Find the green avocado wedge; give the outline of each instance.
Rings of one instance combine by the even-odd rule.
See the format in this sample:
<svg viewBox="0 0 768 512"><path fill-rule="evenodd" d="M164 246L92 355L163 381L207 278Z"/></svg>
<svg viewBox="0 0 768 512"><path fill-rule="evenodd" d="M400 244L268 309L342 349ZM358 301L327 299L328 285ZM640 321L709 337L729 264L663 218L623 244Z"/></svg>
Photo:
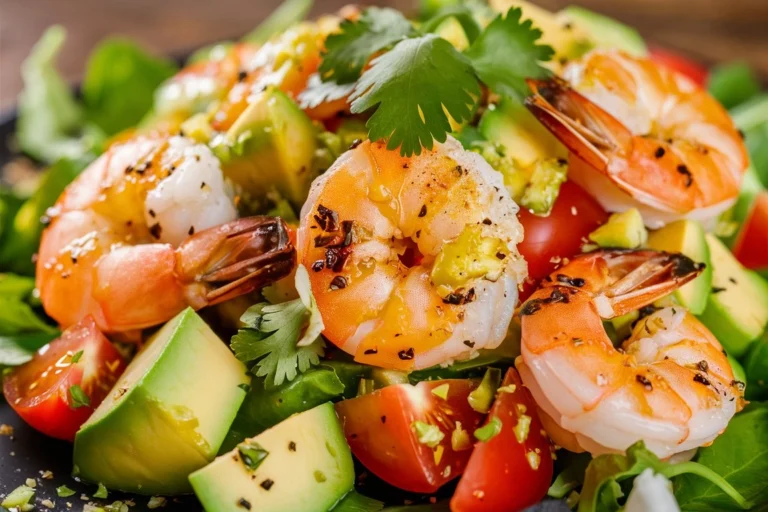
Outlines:
<svg viewBox="0 0 768 512"><path fill-rule="evenodd" d="M710 251L713 270L712 281L712 290L705 309L699 317L718 339L729 354L739 359L747 352L753 341L760 337L768 323L768 283L755 273L742 267L723 243L712 234L706 234L706 240Z"/></svg>
<svg viewBox="0 0 768 512"><path fill-rule="evenodd" d="M188 475L213 460L245 396L245 391L238 386L249 383L246 368L193 310L187 309L163 326L131 363L110 393L76 435L74 450L75 475L85 480L100 483L111 489L150 495L191 492Z"/></svg>
<svg viewBox="0 0 768 512"><path fill-rule="evenodd" d="M648 49L643 39L635 29L614 19L575 5L570 5L560 12L587 32L597 48L604 49L616 49L624 51L632 55L641 57L648 55Z"/></svg>
<svg viewBox="0 0 768 512"><path fill-rule="evenodd" d="M294 415L256 436L241 443L233 450L191 475L189 479L196 494L207 512L241 512L245 510L256 510L262 512L328 512L353 488L355 476L352 456L333 405L328 402L307 411Z"/></svg>

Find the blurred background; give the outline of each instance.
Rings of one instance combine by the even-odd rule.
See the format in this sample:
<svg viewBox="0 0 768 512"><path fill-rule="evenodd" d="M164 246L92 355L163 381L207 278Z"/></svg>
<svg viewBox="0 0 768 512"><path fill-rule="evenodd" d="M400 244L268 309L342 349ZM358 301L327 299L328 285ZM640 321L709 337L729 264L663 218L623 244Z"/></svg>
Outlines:
<svg viewBox="0 0 768 512"><path fill-rule="evenodd" d="M58 65L67 81L78 82L90 49L105 36L117 34L137 40L149 50L164 54L179 55L207 43L239 37L254 27L281 2L275 0L0 0L0 112L11 108L21 87L20 64L47 26L57 23L66 27L69 36ZM544 7L555 11L571 2L609 15L636 27L651 45L675 50L706 65L742 59L752 65L764 83L768 82L768 0L582 0L575 2L564 0L533 0ZM337 9L352 0L316 0L312 15ZM393 6L406 11L415 9L416 0L378 0L359 3Z"/></svg>

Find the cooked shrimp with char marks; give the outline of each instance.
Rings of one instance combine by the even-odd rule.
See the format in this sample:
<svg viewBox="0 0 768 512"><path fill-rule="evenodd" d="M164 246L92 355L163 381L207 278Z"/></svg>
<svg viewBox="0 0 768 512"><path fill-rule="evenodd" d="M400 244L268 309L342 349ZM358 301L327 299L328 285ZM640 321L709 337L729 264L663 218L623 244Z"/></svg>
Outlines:
<svg viewBox="0 0 768 512"><path fill-rule="evenodd" d="M535 94L526 101L530 109L574 154L568 176L588 191L609 211L624 211L633 207L638 208L649 228L658 228L671 221L688 218L704 222L713 220L736 202L748 162L746 147L728 112L706 91L686 77L663 67L646 58L633 57L618 51L594 51L567 66L563 73L564 78L529 82Z"/></svg>
<svg viewBox="0 0 768 512"><path fill-rule="evenodd" d="M517 364L525 384L533 393L547 431L556 443L572 451L588 451L595 455L607 452L620 452L640 440L661 458L709 444L723 431L732 417L743 405L744 383L737 382L721 345L708 329L686 310L678 306L662 308L639 320L628 339L616 349L604 330L602 320L617 317L642 308L696 277L702 267L684 256L650 251L599 251L578 257L552 274L521 308L522 348Z"/></svg>
<svg viewBox="0 0 768 512"><path fill-rule="evenodd" d="M37 263L37 284L45 311L65 328L91 314L102 330L110 332L140 329L167 321L188 305L198 309L252 290L287 274L293 266L294 252L282 220L268 217L237 218L237 212L224 181L218 161L207 147L181 137L141 138L113 146L70 184L49 213L52 221L43 233Z"/></svg>
<svg viewBox="0 0 768 512"><path fill-rule="evenodd" d="M525 277L527 267L516 249L524 234L516 216L517 207L504 186L502 179L480 156L463 150L453 138L413 157L402 157L397 150L387 150L385 142L363 142L340 157L334 165L314 182L302 212L298 240L299 259L310 271L312 289L325 325L325 336L360 362L392 369L416 369L470 357L479 349L496 347L504 340L517 300L517 286Z"/></svg>

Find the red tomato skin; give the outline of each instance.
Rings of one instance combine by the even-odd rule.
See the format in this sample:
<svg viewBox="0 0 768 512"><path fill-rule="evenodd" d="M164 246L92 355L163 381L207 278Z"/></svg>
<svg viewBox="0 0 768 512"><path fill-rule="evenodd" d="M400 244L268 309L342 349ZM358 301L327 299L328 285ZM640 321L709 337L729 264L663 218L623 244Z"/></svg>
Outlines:
<svg viewBox="0 0 768 512"><path fill-rule="evenodd" d="M425 493L433 493L443 485L461 474L471 453L470 448L455 452L451 446L451 434L458 420L470 435L482 420L483 415L473 410L467 400L469 394L477 385L474 381L455 379L422 382L414 386L403 384L389 386L360 397L336 403L336 409L341 419L346 438L353 453L368 470L391 485L407 491ZM438 458L434 449L420 443L411 426L416 421L422 421L438 426L445 436L441 443L442 455ZM449 384L447 399L443 399L430 392L442 384Z"/></svg>
<svg viewBox="0 0 768 512"><path fill-rule="evenodd" d="M750 269L759 271L768 269L768 191L763 191L758 194L747 218L741 228L733 247L733 253L742 265Z"/></svg>
<svg viewBox="0 0 768 512"><path fill-rule="evenodd" d="M529 279L520 295L520 301L525 300L536 288L539 281L551 273L556 267L559 259L571 257L581 252L581 248L586 236L607 220L608 214L587 192L573 182L565 182L562 186L559 194L549 215L545 217L535 215L524 209L519 210L518 217L524 229L524 238L517 248L528 264Z"/></svg>
<svg viewBox="0 0 768 512"><path fill-rule="evenodd" d="M16 368L3 380L3 391L10 405L25 422L45 435L72 442L76 432L108 393L114 383L125 369L126 365L119 353L97 328L93 319L89 316L68 329L58 338L38 351L30 362ZM71 405L70 387L78 384L89 397L91 405L73 409ZM71 355L82 350L83 354L79 362L71 364ZM29 395L29 385L37 382L37 394Z"/></svg>
<svg viewBox="0 0 768 512"><path fill-rule="evenodd" d="M652 61L667 68L677 72L689 78L700 87L705 87L708 76L708 72L706 68L701 65L678 54L668 50L652 47L650 50L650 57Z"/></svg>
<svg viewBox="0 0 768 512"><path fill-rule="evenodd" d="M509 368L503 382L503 386L515 385L515 392L502 391L498 394L489 416L499 418L502 423L501 431L488 441L476 443L468 464L450 503L451 512L510 512L524 509L544 498L550 485L553 474L553 462L548 438L537 415L535 403L529 391L523 387L521 378L515 369ZM532 417L528 434L522 443L518 443L514 430L521 412L517 409L522 405L526 408L524 414ZM530 451L538 456L539 464L535 470L529 462L527 456Z"/></svg>

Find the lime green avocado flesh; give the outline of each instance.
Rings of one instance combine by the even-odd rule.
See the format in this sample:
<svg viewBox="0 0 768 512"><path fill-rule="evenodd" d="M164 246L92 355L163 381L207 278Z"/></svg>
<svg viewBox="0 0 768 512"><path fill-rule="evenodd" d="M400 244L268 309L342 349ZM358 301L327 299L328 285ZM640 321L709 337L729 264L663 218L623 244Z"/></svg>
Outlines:
<svg viewBox="0 0 768 512"><path fill-rule="evenodd" d="M721 343L729 355L740 358L747 352L751 345L762 333L768 323L768 284L755 273L742 267L723 243L712 234L707 234L706 238L710 251L713 269L712 282L712 290L705 309L700 318Z"/></svg>
<svg viewBox="0 0 768 512"><path fill-rule="evenodd" d="M355 475L351 452L345 440L340 422L331 403L326 403L295 415L240 445L232 451L220 457L204 468L192 474L189 479L198 498L207 512L241 512L248 509L263 512L328 512L353 488ZM257 466L244 459L240 447L250 448L257 447L262 453L265 449L269 453Z"/></svg>
<svg viewBox="0 0 768 512"><path fill-rule="evenodd" d="M245 391L238 386L249 382L246 368L193 310L187 309L163 326L131 363L110 393L76 435L74 450L75 474L85 480L104 484L107 488L143 494L177 494L191 491L187 476L213 460L245 396Z"/></svg>
<svg viewBox="0 0 768 512"><path fill-rule="evenodd" d="M695 261L707 265L697 278L675 291L673 295L677 302L694 314L699 316L705 310L712 286L712 263L709 249L703 228L697 222L690 220L681 220L669 224L649 235L647 246L653 249L673 253L681 253Z"/></svg>
<svg viewBox="0 0 768 512"><path fill-rule="evenodd" d="M645 42L636 30L611 18L578 6L573 5L567 7L561 12L589 34L591 39L595 44L597 48L606 49L619 49L635 56L646 56L648 52Z"/></svg>

